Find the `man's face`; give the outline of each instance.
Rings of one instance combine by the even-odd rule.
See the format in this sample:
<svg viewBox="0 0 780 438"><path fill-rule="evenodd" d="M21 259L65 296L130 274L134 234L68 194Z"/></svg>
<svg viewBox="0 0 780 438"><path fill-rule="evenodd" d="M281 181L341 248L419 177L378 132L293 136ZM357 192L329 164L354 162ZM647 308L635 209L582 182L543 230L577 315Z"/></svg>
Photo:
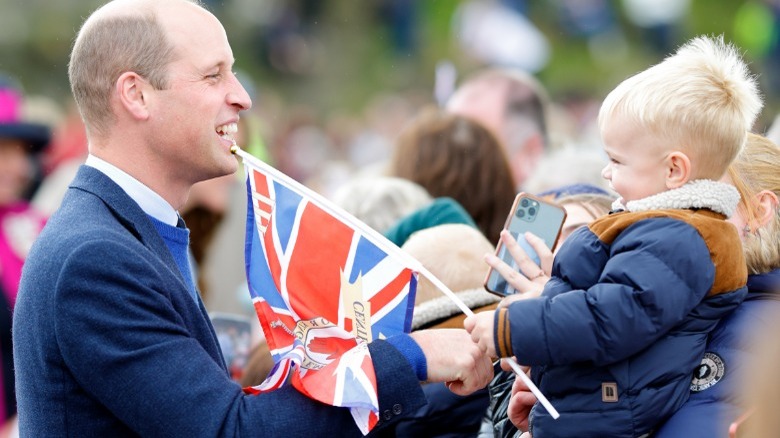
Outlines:
<svg viewBox="0 0 780 438"><path fill-rule="evenodd" d="M446 109L451 113L460 115L475 120L493 133L505 148L512 175L516 186L520 187L533 172L538 161L538 156L529 152L529 143L538 142L539 148L543 148L543 138L533 123L528 120L513 120L506 114L507 86L504 82L493 82L486 80L482 80L464 84L452 97L447 103Z"/></svg>
<svg viewBox="0 0 780 438"><path fill-rule="evenodd" d="M177 11L169 14L161 14L160 18L174 48L173 60L168 67L168 89L152 91L153 108L149 128L156 131L149 134L159 143L159 158L170 164L171 177L190 184L203 180L235 172L237 168L236 159L230 152L239 117L239 111L249 109L252 101L232 71L234 60L224 29L213 15L191 4L176 4Z"/></svg>
<svg viewBox="0 0 780 438"><path fill-rule="evenodd" d="M505 129L503 125L504 119L503 109L504 103L504 86L493 86L485 80L472 83L466 84L457 91L447 103L447 111L475 120L494 133L502 142L507 142L504 137Z"/></svg>

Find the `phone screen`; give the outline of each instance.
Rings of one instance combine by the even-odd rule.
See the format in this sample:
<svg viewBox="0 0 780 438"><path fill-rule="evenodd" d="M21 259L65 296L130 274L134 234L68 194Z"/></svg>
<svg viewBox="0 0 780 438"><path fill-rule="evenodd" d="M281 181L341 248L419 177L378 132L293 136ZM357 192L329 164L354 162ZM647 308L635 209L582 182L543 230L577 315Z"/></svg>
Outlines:
<svg viewBox="0 0 780 438"><path fill-rule="evenodd" d="M566 215L565 211L562 207L521 192L517 197L505 227L535 264L540 265L540 258L524 237L524 232L529 231L542 239L548 248L553 248L556 243ZM491 269L488 274L485 285L486 290L499 295L508 295L518 292L496 271ZM519 268L509 251L499 242L496 255L515 270L519 272Z"/></svg>
<svg viewBox="0 0 780 438"><path fill-rule="evenodd" d="M525 236L510 231L510 233L533 262L538 265L541 263L538 255L525 238ZM495 276L493 283L498 292L503 291L504 296L505 295L513 294L517 292L503 277L496 272L494 272ZM519 267L512 256L504 245L500 245L498 252L498 256L514 270L519 271Z"/></svg>

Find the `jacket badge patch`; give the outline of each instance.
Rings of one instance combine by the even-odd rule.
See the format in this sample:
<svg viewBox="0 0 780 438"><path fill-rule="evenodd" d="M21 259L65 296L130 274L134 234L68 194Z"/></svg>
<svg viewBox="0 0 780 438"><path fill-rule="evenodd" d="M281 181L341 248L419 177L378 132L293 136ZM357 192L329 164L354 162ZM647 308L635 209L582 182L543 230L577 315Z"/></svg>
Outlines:
<svg viewBox="0 0 780 438"><path fill-rule="evenodd" d="M694 392L698 392L703 391L717 384L723 377L725 373L725 364L721 357L714 353L710 352L706 352L701 363L694 371L690 389Z"/></svg>
<svg viewBox="0 0 780 438"><path fill-rule="evenodd" d="M607 403L611 403L618 402L618 390L616 382L602 382L602 401Z"/></svg>

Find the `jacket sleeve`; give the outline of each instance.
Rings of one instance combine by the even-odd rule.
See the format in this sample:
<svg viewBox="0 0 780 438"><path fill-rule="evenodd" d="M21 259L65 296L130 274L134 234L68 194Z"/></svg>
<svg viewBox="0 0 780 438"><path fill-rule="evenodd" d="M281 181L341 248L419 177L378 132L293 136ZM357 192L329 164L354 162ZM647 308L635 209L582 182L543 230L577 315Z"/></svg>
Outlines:
<svg viewBox="0 0 780 438"><path fill-rule="evenodd" d="M188 332L181 313L172 305L170 291L159 290L163 273L150 257L124 245L103 240L99 242L86 242L74 251L66 262L56 292L55 331L67 368L82 388L141 436L302 436L316 434L339 436L361 436L348 409L329 406L307 398L289 385L272 392L256 396L245 395L239 386L231 380L225 371ZM386 342L376 341L369 346L375 368L379 391L380 423L393 423L397 417L421 406L425 401L414 372L402 355Z"/></svg>
<svg viewBox="0 0 780 438"><path fill-rule="evenodd" d="M572 289L555 295L545 292L541 298L514 302L507 312L513 353L521 363L528 365L557 365L588 360L600 366L623 359L645 348L682 321L686 316L706 295L713 284L714 270L707 247L701 236L692 226L674 219L657 218L638 222L628 227L612 243L600 266L594 266L592 260L579 256L580 241L563 247L572 254L565 254L558 271L583 269L600 270L594 273L595 283L582 289ZM560 279L554 279L551 288L566 289Z"/></svg>

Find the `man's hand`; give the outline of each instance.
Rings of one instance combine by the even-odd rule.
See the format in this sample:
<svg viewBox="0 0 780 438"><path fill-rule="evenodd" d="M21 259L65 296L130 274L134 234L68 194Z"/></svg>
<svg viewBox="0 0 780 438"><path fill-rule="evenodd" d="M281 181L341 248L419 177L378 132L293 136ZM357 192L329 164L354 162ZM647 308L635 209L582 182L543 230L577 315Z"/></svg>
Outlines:
<svg viewBox="0 0 780 438"><path fill-rule="evenodd" d="M454 393L460 395L467 395L486 386L493 377L493 367L490 358L473 343L464 329L432 329L413 332L410 335L423 351L427 360L428 382L446 382L449 389Z"/></svg>
<svg viewBox="0 0 780 438"><path fill-rule="evenodd" d="M498 357L496 350L494 339L494 321L495 311L486 311L477 313L473 316L467 317L464 322L464 326L470 335L471 339L479 348L483 352L489 357L493 358Z"/></svg>

